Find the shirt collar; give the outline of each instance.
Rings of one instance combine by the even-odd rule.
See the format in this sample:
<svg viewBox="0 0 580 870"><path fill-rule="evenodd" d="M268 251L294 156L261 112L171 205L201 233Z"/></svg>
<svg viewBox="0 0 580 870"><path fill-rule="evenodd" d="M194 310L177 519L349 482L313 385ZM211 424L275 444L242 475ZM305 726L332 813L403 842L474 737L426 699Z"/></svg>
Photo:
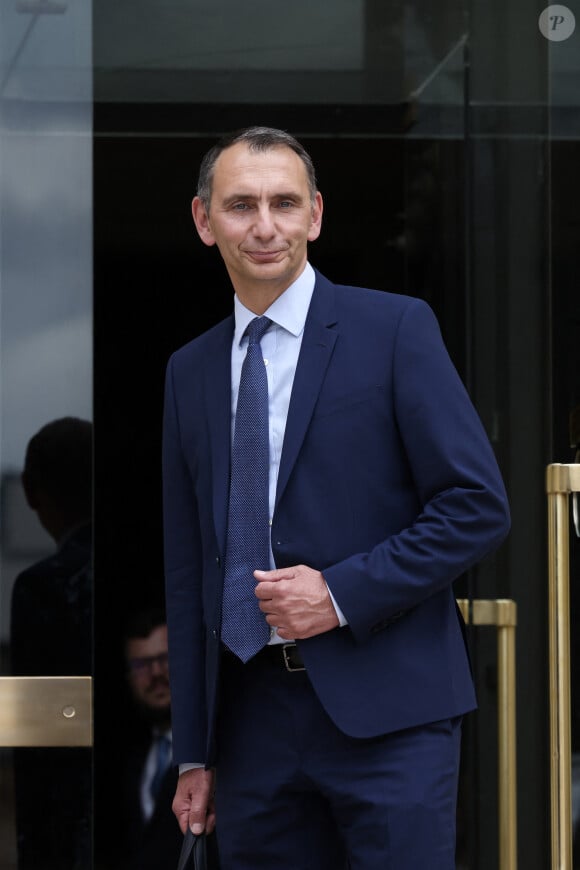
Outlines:
<svg viewBox="0 0 580 870"><path fill-rule="evenodd" d="M268 317L275 323L297 337L302 333L315 284L315 273L311 265L307 262L303 272L272 304L263 314ZM249 323L256 315L244 306L235 294L234 299L234 310L235 322L234 343L238 347Z"/></svg>

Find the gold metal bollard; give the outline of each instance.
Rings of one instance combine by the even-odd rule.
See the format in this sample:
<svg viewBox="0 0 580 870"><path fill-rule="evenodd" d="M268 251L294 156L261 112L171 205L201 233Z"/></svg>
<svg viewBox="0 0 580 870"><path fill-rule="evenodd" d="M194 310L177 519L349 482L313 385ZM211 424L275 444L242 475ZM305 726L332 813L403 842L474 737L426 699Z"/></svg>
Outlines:
<svg viewBox="0 0 580 870"><path fill-rule="evenodd" d="M550 464L546 470L546 489L548 497L549 617L550 713L551 783L551 818L552 870L571 870L572 864L571 739L570 636L569 517L569 494L580 492L580 464Z"/></svg>
<svg viewBox="0 0 580 870"><path fill-rule="evenodd" d="M509 599L483 600L458 599L457 602L466 624L497 626L498 674L498 819L499 841L499 870L516 870L517 865L516 734L515 642L515 633L517 622L517 607L514 601Z"/></svg>

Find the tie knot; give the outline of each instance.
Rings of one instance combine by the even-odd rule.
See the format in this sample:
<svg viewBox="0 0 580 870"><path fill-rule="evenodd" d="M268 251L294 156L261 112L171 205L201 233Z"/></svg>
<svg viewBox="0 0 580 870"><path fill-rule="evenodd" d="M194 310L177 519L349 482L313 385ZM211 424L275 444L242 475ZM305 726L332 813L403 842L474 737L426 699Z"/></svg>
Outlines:
<svg viewBox="0 0 580 870"><path fill-rule="evenodd" d="M262 316L258 317L255 317L248 325L246 329L246 333L249 339L249 344L255 344L260 342L263 336L272 322L269 318Z"/></svg>

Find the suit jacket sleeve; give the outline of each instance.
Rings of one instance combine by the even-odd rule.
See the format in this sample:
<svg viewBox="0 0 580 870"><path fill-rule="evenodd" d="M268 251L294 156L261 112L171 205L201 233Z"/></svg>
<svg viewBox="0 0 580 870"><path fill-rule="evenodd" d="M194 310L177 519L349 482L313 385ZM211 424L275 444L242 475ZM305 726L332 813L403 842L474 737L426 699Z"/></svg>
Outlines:
<svg viewBox="0 0 580 870"><path fill-rule="evenodd" d="M429 307L420 300L412 300L400 317L393 348L392 377L392 398L396 425L421 507L415 518L369 551L355 554L323 571L326 580L346 618L356 640L360 642L430 596L447 586L500 544L509 530L509 514L505 489L493 451L481 421L445 348L435 316Z"/></svg>
<svg viewBox="0 0 580 870"><path fill-rule="evenodd" d="M173 717L173 739L175 753L182 747L186 755L174 758L174 762L204 762L206 751L206 696L202 668L196 668L194 663L203 661L204 624L201 593L202 553L198 512L191 472L185 461L178 416L176 410L173 376L173 360L169 361L166 376L162 452L166 602Z"/></svg>

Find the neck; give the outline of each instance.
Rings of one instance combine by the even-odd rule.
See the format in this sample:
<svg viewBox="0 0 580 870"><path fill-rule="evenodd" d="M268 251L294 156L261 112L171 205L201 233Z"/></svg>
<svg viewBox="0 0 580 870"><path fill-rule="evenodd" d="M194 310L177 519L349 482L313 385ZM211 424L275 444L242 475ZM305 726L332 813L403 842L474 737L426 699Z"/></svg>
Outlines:
<svg viewBox="0 0 580 870"><path fill-rule="evenodd" d="M234 284L234 289L238 298L246 308L258 316L263 315L266 310L273 304L273 302L283 294L287 288L286 286L281 288L261 287L256 288L255 286L250 288L235 286Z"/></svg>

